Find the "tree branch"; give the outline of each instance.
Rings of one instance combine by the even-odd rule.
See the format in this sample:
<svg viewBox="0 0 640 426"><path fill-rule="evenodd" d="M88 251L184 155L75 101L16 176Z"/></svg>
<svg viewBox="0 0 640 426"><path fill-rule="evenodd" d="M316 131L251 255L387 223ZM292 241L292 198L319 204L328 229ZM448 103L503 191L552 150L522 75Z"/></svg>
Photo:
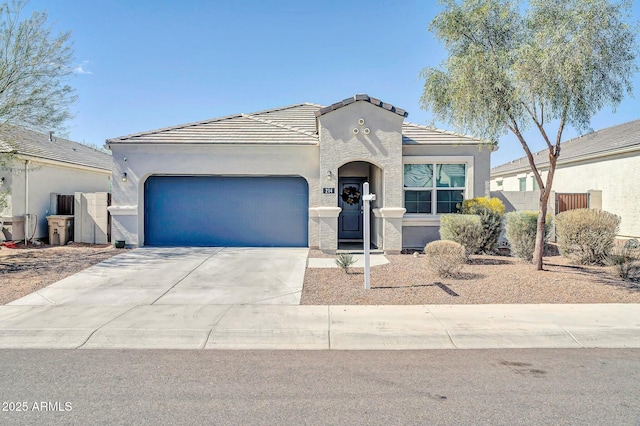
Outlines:
<svg viewBox="0 0 640 426"><path fill-rule="evenodd" d="M507 123L507 127L513 132L520 142L525 152L529 162L530 167L539 186L542 191L547 187L543 183L541 176L536 164L532 153L527 143L522 134L516 121L514 117L509 116L511 123Z"/></svg>

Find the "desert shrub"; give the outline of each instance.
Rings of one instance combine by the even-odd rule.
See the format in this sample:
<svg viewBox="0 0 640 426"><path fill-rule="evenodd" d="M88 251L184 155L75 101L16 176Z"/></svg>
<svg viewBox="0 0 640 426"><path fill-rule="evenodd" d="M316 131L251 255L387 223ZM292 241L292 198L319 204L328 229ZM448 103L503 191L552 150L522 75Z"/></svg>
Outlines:
<svg viewBox="0 0 640 426"><path fill-rule="evenodd" d="M440 277L451 277L457 275L466 261L467 257L465 247L462 245L453 241L445 240L438 240L430 243L424 248L427 267Z"/></svg>
<svg viewBox="0 0 640 426"><path fill-rule="evenodd" d="M335 260L336 265L341 268L344 272L348 274L349 273L349 269L356 261L351 254L347 253L342 253L338 254Z"/></svg>
<svg viewBox="0 0 640 426"><path fill-rule="evenodd" d="M538 212L528 211L517 211L505 214L505 235L509 243L511 251L511 255L529 262L533 259L537 229L537 224ZM545 228L545 241L547 241L551 228L551 216L547 214Z"/></svg>
<svg viewBox="0 0 640 426"><path fill-rule="evenodd" d="M481 197L470 199L463 201L462 210L476 206L488 209L502 216L505 212L505 208L503 202L499 198ZM474 212L469 214L475 214Z"/></svg>
<svg viewBox="0 0 640 426"><path fill-rule="evenodd" d="M640 241L637 239L629 239L631 240L627 240L624 246L624 248L629 249L640 249Z"/></svg>
<svg viewBox="0 0 640 426"><path fill-rule="evenodd" d="M502 218L504 214L504 205L501 200L497 198L481 197L463 201L461 211L461 213L466 214L479 215L483 229L482 240L478 251L485 253L489 253L493 252L497 244L502 228Z"/></svg>
<svg viewBox="0 0 640 426"><path fill-rule="evenodd" d="M614 247L615 236L618 232L620 221L620 217L605 211L594 209L577 209L565 211L556 216L556 231L558 246L561 254L581 264L603 264Z"/></svg>
<svg viewBox="0 0 640 426"><path fill-rule="evenodd" d="M482 243L483 237L483 229L480 217L476 215L458 214L445 214L441 216L440 231L439 229L441 239L446 240L453 241L464 246L467 257L472 254L478 251Z"/></svg>
<svg viewBox="0 0 640 426"><path fill-rule="evenodd" d="M605 264L615 267L613 268L617 276L625 280L632 280L640 278L640 254L635 250L624 247L622 248L614 248L611 253L607 257Z"/></svg>

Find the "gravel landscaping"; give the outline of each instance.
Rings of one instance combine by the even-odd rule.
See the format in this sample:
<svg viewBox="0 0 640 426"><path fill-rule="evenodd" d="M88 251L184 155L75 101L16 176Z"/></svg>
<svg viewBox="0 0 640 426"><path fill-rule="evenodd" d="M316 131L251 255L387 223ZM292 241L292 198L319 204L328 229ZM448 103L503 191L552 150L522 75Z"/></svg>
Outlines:
<svg viewBox="0 0 640 426"><path fill-rule="evenodd" d="M8 303L54 283L122 252L110 245L93 245L77 243L64 246L56 246L42 245L25 248L21 245L16 249L1 248L0 253L0 305Z"/></svg>
<svg viewBox="0 0 640 426"><path fill-rule="evenodd" d="M439 278L428 269L423 255L388 255L389 264L371 268L371 290L364 290L363 268L352 268L350 275L338 268L307 268L305 277L301 303L308 305L354 305L359 304L384 305L459 304L619 303L640 303L640 282L624 281L616 277L611 267L584 266L574 265L560 255L544 257L545 271L537 271L530 265L512 257L479 255L473 256L469 264L463 266L460 276L456 278ZM308 257L327 257L317 251L311 250Z"/></svg>
<svg viewBox="0 0 640 426"><path fill-rule="evenodd" d="M472 256L471 262L463 267L462 272L458 278L439 278L427 268L424 255L403 254L388 256L389 264L371 268L372 289L367 291L363 287L363 268L353 268L348 275L338 268L306 268L301 304L310 305L352 305L357 304L388 305L454 304L599 303L640 303L640 282L623 281L615 276L611 268L573 265L566 259L558 255L545 257L545 271L535 271L531 265L507 256ZM5 304L51 284L122 252L109 245L72 244L67 246L47 246L13 249L1 248L0 253L0 304ZM336 258L310 249L309 257Z"/></svg>

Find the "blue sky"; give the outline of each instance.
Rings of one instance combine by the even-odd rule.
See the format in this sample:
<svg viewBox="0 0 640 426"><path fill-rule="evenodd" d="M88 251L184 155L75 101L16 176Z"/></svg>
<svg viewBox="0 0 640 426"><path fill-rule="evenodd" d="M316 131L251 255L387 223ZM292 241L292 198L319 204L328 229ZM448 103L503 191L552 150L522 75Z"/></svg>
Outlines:
<svg viewBox="0 0 640 426"><path fill-rule="evenodd" d="M435 1L391 0L262 1L126 0L31 0L27 10L46 10L58 30L72 30L77 71L70 82L77 90L79 101L73 108L76 116L69 124L69 138L81 142L100 145L108 138L243 112L247 113L302 102L311 102L327 105L359 93L366 93L409 111L408 121L454 130L448 123L432 122L431 114L420 109L422 82L418 76L421 68L441 64L446 52L426 27L441 8ZM636 76L634 87L635 96L624 100L615 114L607 107L591 121L594 130L640 118L640 76ZM492 156L492 166L523 156L522 148L514 137L507 136L500 139L500 149ZM534 133L529 133L534 149L544 148ZM640 7L635 3L633 20L640 20ZM569 128L564 139L576 136L576 132Z"/></svg>

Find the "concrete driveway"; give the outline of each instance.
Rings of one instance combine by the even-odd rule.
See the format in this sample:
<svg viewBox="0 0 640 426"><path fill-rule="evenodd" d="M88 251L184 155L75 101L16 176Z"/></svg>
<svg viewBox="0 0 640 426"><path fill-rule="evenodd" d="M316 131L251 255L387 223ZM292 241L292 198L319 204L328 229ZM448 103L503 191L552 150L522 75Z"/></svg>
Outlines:
<svg viewBox="0 0 640 426"><path fill-rule="evenodd" d="M302 290L308 249L303 248L140 248L126 252L15 301L9 305L231 305L256 304L299 304Z"/></svg>

